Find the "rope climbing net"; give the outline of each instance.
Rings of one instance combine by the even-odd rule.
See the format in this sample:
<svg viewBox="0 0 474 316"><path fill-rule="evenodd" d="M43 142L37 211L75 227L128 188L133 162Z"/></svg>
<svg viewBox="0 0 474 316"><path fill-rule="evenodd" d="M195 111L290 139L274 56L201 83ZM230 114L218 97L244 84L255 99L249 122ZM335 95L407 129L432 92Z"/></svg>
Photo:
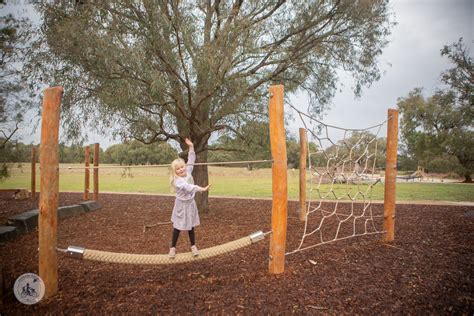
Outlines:
<svg viewBox="0 0 474 316"><path fill-rule="evenodd" d="M300 111L290 104L291 108L297 113L307 134L308 168L308 196L305 213L304 228L299 244L292 250L286 253L287 255L337 241L359 236L384 233L383 228L383 215L374 210L372 200L373 189L382 179L379 175L378 170L383 167L385 138L378 137L382 128L388 122L386 121L374 126L362 129L347 129L329 125Z"/></svg>

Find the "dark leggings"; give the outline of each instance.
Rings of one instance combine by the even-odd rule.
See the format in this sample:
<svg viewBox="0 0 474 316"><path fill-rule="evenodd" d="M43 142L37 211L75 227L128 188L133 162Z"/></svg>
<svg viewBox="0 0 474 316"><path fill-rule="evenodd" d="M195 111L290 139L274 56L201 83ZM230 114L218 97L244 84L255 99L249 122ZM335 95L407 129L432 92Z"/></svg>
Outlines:
<svg viewBox="0 0 474 316"><path fill-rule="evenodd" d="M179 237L180 232L181 231L175 228L173 229L172 242L171 247L176 247L177 242ZM194 226L192 229L188 231L190 243L191 243L191 247L195 245L195 235Z"/></svg>

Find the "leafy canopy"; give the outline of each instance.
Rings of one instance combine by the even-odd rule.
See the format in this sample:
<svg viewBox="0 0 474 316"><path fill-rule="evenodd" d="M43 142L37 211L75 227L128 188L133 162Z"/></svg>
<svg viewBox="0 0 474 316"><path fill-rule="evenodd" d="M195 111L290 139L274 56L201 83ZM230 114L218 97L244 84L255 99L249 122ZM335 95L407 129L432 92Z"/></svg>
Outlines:
<svg viewBox="0 0 474 316"><path fill-rule="evenodd" d="M355 79L355 92L359 95L362 86L370 84L380 76L376 60L385 44L390 25L387 1L285 1L281 0L197 1L115 1L90 1L59 5L44 3L38 6L44 17L43 41L36 44L30 70L33 79L41 78L49 84L60 84L66 88L63 103L69 132L77 132L85 117L104 127L121 127L114 132L148 143L172 139L181 143L184 150L183 138L188 136L194 139L197 153L206 151L209 138L214 132L237 133L246 121L266 121L267 89L269 84L283 83L287 93L303 90L312 95L312 111L319 112L330 101L336 87L338 70L348 71Z"/></svg>
<svg viewBox="0 0 474 316"><path fill-rule="evenodd" d="M399 99L398 108L402 115L400 128L405 148L405 154L424 162L424 166L434 171L445 172L449 169L465 177L465 182L472 182L471 175L474 170L474 127L473 123L474 111L474 68L472 59L461 38L457 43L444 47L441 51L442 55L446 55L455 67L442 73L442 79L446 86L445 90L440 88L433 96L424 97L420 88L412 90L407 97Z"/></svg>
<svg viewBox="0 0 474 316"><path fill-rule="evenodd" d="M35 44L29 70L31 82L61 85L65 88L63 103L64 122L71 136L77 135L85 121L100 127L105 132L136 139L145 143L173 140L180 144L182 150L186 150L185 137L192 138L199 162L206 162L208 158L209 138L216 133L229 135L238 134L247 122L267 122L267 91L270 84L284 84L286 94L302 90L311 95L313 112L320 112L329 102L335 91L340 70L350 73L355 79L355 93L379 78L377 58L381 53L391 26L388 1L355 0L313 1L257 0L146 0L140 1L112 0L108 1L89 1L63 2L59 5L40 1L38 7L43 16L42 40ZM208 183L207 166L198 166L192 171L197 184L204 186ZM207 200L206 192L199 199Z"/></svg>
<svg viewBox="0 0 474 316"><path fill-rule="evenodd" d="M24 48L31 36L29 19L23 18L17 18L10 14L0 15L0 46L1 50L0 59L0 179L10 176L7 162L12 162L11 151L15 145L17 133L21 126L24 119L24 113L33 106L32 97L22 77L22 63L26 56ZM5 7L5 1L0 1L0 11Z"/></svg>

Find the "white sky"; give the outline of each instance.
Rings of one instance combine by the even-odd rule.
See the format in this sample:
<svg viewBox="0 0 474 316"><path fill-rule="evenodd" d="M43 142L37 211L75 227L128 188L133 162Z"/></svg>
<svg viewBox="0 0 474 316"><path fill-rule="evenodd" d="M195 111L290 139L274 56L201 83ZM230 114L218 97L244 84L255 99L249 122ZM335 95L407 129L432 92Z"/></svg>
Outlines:
<svg viewBox="0 0 474 316"><path fill-rule="evenodd" d="M446 57L441 57L440 51L443 46L452 44L462 37L470 49L471 57L474 52L474 0L397 0L391 2L397 24L392 30L389 43L379 60L380 67L384 73L379 81L374 83L371 87L364 89L360 99L355 99L352 90L352 80L343 77L341 92L337 93L330 110L324 116L323 121L328 124L348 128L362 128L375 125L385 120L388 108L396 108L397 99L408 95L409 91L417 87L424 87L426 95L431 95L440 83L440 73L451 67ZM40 136L38 132L31 134L30 128L24 128L21 132L21 140L26 143L39 143ZM89 143L99 142L105 148L117 142L98 135L89 135ZM296 96L292 98L293 105L297 106L304 112L308 103L302 96ZM23 3L19 0L7 10L18 11ZM296 135L299 126L296 121L291 124L290 132ZM382 136L386 134L383 130Z"/></svg>
<svg viewBox="0 0 474 316"><path fill-rule="evenodd" d="M462 37L470 49L470 56L474 54L474 0L399 0L391 2L397 24L392 30L389 43L381 56L379 64L384 73L379 81L374 83L370 88L365 88L360 99L355 99L352 90L352 81L347 79L342 82L345 86L342 91L336 95L331 108L324 117L323 121L328 124L346 128L363 128L379 124L387 118L387 109L396 107L398 98L407 96L410 91L417 87L423 87L426 95L431 95L440 84L440 73L453 66L448 63L448 58L440 56L440 51L444 45L450 45ZM307 106L307 102L302 98L292 98L293 105L299 104L304 106L298 107L302 112ZM297 126L291 131L297 136ZM380 135L385 135L386 131L382 130Z"/></svg>

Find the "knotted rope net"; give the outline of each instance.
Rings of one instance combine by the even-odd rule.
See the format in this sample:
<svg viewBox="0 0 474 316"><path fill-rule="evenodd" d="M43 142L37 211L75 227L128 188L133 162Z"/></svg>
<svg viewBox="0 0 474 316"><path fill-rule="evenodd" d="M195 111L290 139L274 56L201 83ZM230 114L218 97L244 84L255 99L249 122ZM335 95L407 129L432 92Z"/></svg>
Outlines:
<svg viewBox="0 0 474 316"><path fill-rule="evenodd" d="M290 104L291 108L296 111L307 133L307 143L309 179L304 228L300 242L293 250L289 251L287 255L337 241L360 236L383 233L383 215L380 211L374 211L372 200L373 188L382 181L379 170L385 167L384 151L386 140L379 136L382 127L386 125L387 121L365 129L347 129L329 125L311 116L300 111Z"/></svg>

